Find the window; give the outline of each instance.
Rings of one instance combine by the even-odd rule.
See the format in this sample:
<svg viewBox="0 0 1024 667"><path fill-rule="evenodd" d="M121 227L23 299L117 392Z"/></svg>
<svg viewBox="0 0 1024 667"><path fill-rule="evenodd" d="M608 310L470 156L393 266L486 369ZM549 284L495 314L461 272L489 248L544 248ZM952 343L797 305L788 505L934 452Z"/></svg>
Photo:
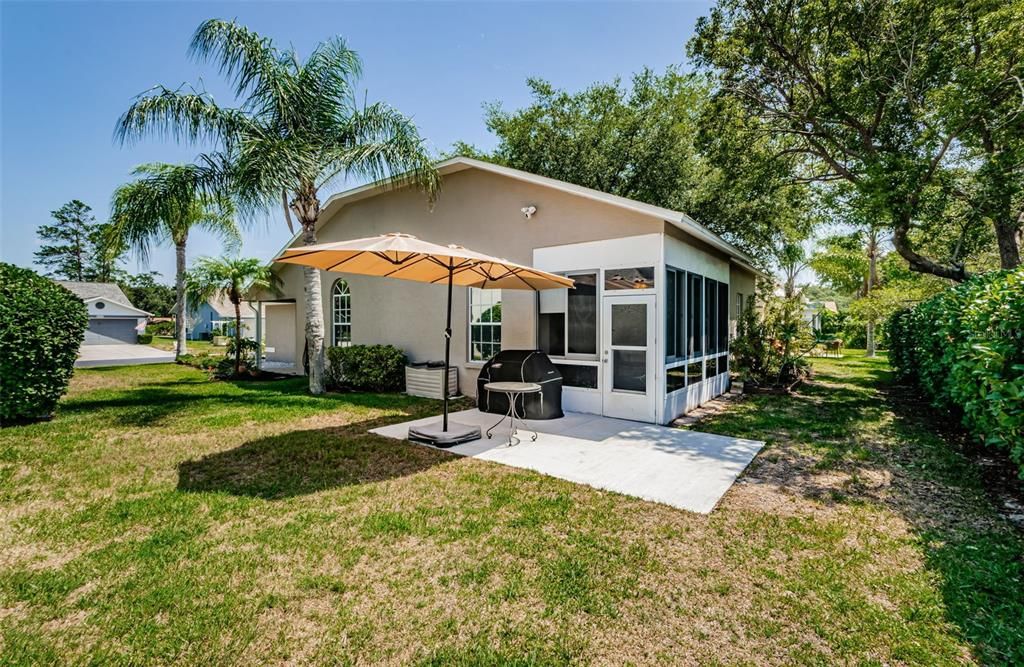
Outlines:
<svg viewBox="0 0 1024 667"><path fill-rule="evenodd" d="M653 289L655 285L653 267L635 267L637 268L613 269L605 270L604 283L604 289L612 291L617 290L648 289Z"/></svg>
<svg viewBox="0 0 1024 667"><path fill-rule="evenodd" d="M711 279L705 278L705 318L704 322L705 340L705 354L712 354L718 352L717 333L717 282Z"/></svg>
<svg viewBox="0 0 1024 667"><path fill-rule="evenodd" d="M698 383L703 379L703 362L699 361L695 362L692 362L686 365L686 385L692 385Z"/></svg>
<svg viewBox="0 0 1024 667"><path fill-rule="evenodd" d="M666 393L671 393L679 390L685 387L686 381L686 373L687 369L685 364L666 369Z"/></svg>
<svg viewBox="0 0 1024 667"><path fill-rule="evenodd" d="M597 272L567 273L575 282L575 288L564 290L546 290L539 293L538 345L541 350L552 356L567 356L596 357L598 331Z"/></svg>
<svg viewBox="0 0 1024 667"><path fill-rule="evenodd" d="M718 352L727 352L729 345L729 330L728 285L725 283L718 283Z"/></svg>
<svg viewBox="0 0 1024 667"><path fill-rule="evenodd" d="M597 355L597 273L592 273L571 275L575 283L574 288L567 290L568 326L568 350L569 354L592 355Z"/></svg>
<svg viewBox="0 0 1024 667"><path fill-rule="evenodd" d="M495 355L501 348L501 291L496 289L488 289L470 288L469 292L470 336L470 361L486 361Z"/></svg>
<svg viewBox="0 0 1024 667"><path fill-rule="evenodd" d="M687 327L687 272L678 269L668 268L666 278L666 359L672 361L685 359L689 354Z"/></svg>
<svg viewBox="0 0 1024 667"><path fill-rule="evenodd" d="M591 365L567 364L555 364L555 366L562 376L564 387L572 387L590 389L596 389L598 386L598 367Z"/></svg>
<svg viewBox="0 0 1024 667"><path fill-rule="evenodd" d="M687 318L686 322L687 336L686 352L688 357L695 357L703 355L704 346L703 333L703 278L697 274L687 273Z"/></svg>
<svg viewBox="0 0 1024 667"><path fill-rule="evenodd" d="M332 315L333 345L338 346L346 346L351 344L351 298L349 286L344 279L337 279L332 288Z"/></svg>

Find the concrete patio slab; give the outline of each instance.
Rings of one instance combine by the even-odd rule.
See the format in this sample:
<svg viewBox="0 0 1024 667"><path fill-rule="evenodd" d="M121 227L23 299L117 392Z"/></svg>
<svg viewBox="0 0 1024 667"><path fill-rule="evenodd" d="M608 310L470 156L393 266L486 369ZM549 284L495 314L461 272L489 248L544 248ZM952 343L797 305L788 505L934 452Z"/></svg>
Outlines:
<svg viewBox="0 0 1024 667"><path fill-rule="evenodd" d="M163 363L169 363L174 361L174 353L143 345L121 344L112 344L108 345L81 345L75 368L116 366Z"/></svg>
<svg viewBox="0 0 1024 667"><path fill-rule="evenodd" d="M531 470L566 480L621 493L699 513L709 513L765 443L758 441L722 436L578 413L567 413L561 420L527 421L527 428L537 428L539 436L536 442L530 442L531 433L520 428L521 443L508 447L508 424L494 431L492 440L484 438L452 447L446 451ZM449 419L465 424L478 425L485 429L495 423L499 416L474 410L453 413ZM437 421L439 416L372 429L372 433L397 439L407 439L408 427Z"/></svg>

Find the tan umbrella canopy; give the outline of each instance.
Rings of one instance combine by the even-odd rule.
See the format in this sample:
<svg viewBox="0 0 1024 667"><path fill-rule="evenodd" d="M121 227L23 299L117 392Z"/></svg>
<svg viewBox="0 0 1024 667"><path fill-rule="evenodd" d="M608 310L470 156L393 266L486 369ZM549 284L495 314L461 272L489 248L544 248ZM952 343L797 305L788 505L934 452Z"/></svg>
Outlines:
<svg viewBox="0 0 1024 667"><path fill-rule="evenodd" d="M573 280L502 259L486 255L455 245L441 245L428 242L407 234L391 233L385 235L361 239L293 248L284 251L275 261L314 267L328 271L395 278L437 284L447 284L450 273L452 285L499 289L540 290L573 287Z"/></svg>
<svg viewBox="0 0 1024 667"><path fill-rule="evenodd" d="M447 285L448 291L445 339L444 407L441 428L410 429L410 437L438 444L455 444L480 437L480 428L448 423L448 370L450 355L452 286L456 285L491 289L540 290L573 287L573 280L503 259L486 255L455 245L438 245L401 233L390 233L385 235L355 240L285 249L274 261L312 267L328 271L384 277Z"/></svg>

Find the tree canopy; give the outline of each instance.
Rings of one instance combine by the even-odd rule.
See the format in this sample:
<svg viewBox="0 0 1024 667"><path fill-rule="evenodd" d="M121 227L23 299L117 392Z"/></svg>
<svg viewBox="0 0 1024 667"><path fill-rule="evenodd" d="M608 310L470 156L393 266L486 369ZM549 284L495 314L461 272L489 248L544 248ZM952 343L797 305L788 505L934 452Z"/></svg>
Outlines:
<svg viewBox="0 0 1024 667"><path fill-rule="evenodd" d="M463 143L456 144L451 151L683 212L766 263L772 258L772 248L795 229L807 229L812 211L806 189L794 186L794 163L771 135L762 131L757 120L731 101L713 99L709 80L670 68L661 75L647 69L635 75L627 86L620 80L594 84L578 92L564 91L541 79L527 80L534 101L524 108L508 112L498 102L485 105L486 126L498 137L498 145L490 154Z"/></svg>
<svg viewBox="0 0 1024 667"><path fill-rule="evenodd" d="M123 273L118 266L122 253L111 242L109 223L97 223L90 207L82 201L75 199L66 203L58 209L51 212L55 223L38 227L37 233L43 245L34 253L34 261L48 270L48 275L76 281L94 281L107 282L113 280Z"/></svg>
<svg viewBox="0 0 1024 667"><path fill-rule="evenodd" d="M1021 196L1021 143L1024 64L1024 5L996 0L891 0L836 2L829 0L721 0L708 16L700 20L689 50L696 62L714 75L719 97L743 106L776 138L789 138L788 150L803 161L808 178L822 183L847 182L872 204L891 231L894 247L914 270L962 281L969 273L958 257L939 258L925 254L929 249L916 232L929 223L928 190L940 186L951 168L963 169L963 186L949 191L988 221L997 239L1003 266L1019 264L1019 240L1024 203Z"/></svg>

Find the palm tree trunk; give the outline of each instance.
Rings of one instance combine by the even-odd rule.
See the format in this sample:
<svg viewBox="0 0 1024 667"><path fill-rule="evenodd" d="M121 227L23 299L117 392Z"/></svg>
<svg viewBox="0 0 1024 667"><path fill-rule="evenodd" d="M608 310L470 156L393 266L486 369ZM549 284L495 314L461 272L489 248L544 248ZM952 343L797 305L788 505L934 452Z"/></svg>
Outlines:
<svg viewBox="0 0 1024 667"><path fill-rule="evenodd" d="M240 375L241 334L241 326L240 303L235 301L234 305L236 325L235 332L235 367L234 372L236 377Z"/></svg>
<svg viewBox="0 0 1024 667"><path fill-rule="evenodd" d="M306 354L308 361L309 390L312 395L319 395L325 393L325 364L323 302L321 280L319 269L303 267L304 281ZM290 203L290 207L301 225L303 245L316 245L316 225L320 211L315 185L307 183Z"/></svg>
<svg viewBox="0 0 1024 667"><path fill-rule="evenodd" d="M182 241L176 245L176 274L175 278L176 286L176 306L175 310L176 322L176 345L175 354L176 358L187 353L186 332L186 305L185 284L186 262L186 243Z"/></svg>
<svg viewBox="0 0 1024 667"><path fill-rule="evenodd" d="M309 390L311 394L318 395L325 393L325 365L323 308L321 278L319 270L311 267L304 267L304 288L306 315L305 328L307 352L308 356ZM302 219L304 245L312 245L316 244L315 220L308 222Z"/></svg>

